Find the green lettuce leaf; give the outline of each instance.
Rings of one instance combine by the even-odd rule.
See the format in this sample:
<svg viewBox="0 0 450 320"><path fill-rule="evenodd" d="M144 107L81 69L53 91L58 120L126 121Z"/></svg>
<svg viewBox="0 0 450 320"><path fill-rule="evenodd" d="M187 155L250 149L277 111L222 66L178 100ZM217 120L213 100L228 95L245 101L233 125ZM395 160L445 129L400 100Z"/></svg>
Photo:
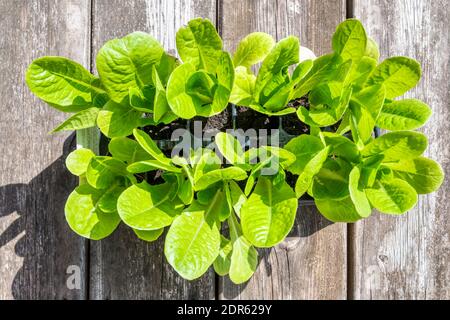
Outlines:
<svg viewBox="0 0 450 320"><path fill-rule="evenodd" d="M365 157L381 154L384 155L384 161L388 162L411 159L418 157L424 152L428 144L426 136L421 133L408 131L399 131L395 132L391 132L383 135L375 139L365 146L361 153Z"/></svg>
<svg viewBox="0 0 450 320"><path fill-rule="evenodd" d="M240 212L243 234L255 247L270 247L282 242L292 228L295 218L298 206L298 202L294 192L285 181L281 186L274 187L271 180L266 177L260 177L254 191L243 205Z"/></svg>
<svg viewBox="0 0 450 320"><path fill-rule="evenodd" d="M365 189L366 195L373 207L382 212L388 214L402 214L413 208L416 205L418 198L416 191L406 181L396 178L392 179L385 179L377 180L372 188Z"/></svg>
<svg viewBox="0 0 450 320"><path fill-rule="evenodd" d="M217 67L220 57L222 54L222 41L213 24L207 19L198 18L189 21L187 26L179 29L176 35L176 39L177 51L184 63L192 64L198 69L205 69L207 72L214 73Z"/></svg>
<svg viewBox="0 0 450 320"><path fill-rule="evenodd" d="M441 185L444 179L444 173L440 165L436 162L430 159L423 157L417 157L417 158L406 160L401 160L398 162L384 164L393 170L395 176L405 181L413 187L418 194L427 194L436 191Z"/></svg>
<svg viewBox="0 0 450 320"><path fill-rule="evenodd" d="M183 211L184 205L178 200L171 200L171 193L174 192L174 185L167 183L156 185L150 185L145 182L127 188L120 196L118 200L117 207L118 212L123 222L134 229L143 230L155 230L160 229L171 224L174 218Z"/></svg>
<svg viewBox="0 0 450 320"><path fill-rule="evenodd" d="M264 59L269 53L273 47L275 43L273 37L268 34L261 32L255 32L251 33L241 40L239 44L233 57L234 66L241 66L245 67L245 70L250 70L251 66L264 60Z"/></svg>
<svg viewBox="0 0 450 320"><path fill-rule="evenodd" d="M377 120L377 126L383 129L394 131L403 130L414 130L424 125L432 114L430 107L421 101L414 99L404 99L406 100L394 101L384 104L380 114Z"/></svg>
<svg viewBox="0 0 450 320"><path fill-rule="evenodd" d="M334 51L342 57L344 61L349 60L357 61L363 57L366 53L367 41L367 36L363 26L359 20L355 19L347 19L338 26L336 31L332 39L332 46Z"/></svg>
<svg viewBox="0 0 450 320"><path fill-rule="evenodd" d="M33 61L27 70L26 75L26 82L31 91L38 97L53 107L64 112L78 112L93 106L93 100L96 94L104 93L104 90L99 87L95 77L81 65L68 59L61 57L43 57Z"/></svg>
<svg viewBox="0 0 450 320"><path fill-rule="evenodd" d="M107 190L99 190L92 187L89 185L85 184L79 186L70 194L65 206L65 213L66 219L71 229L76 233L83 237L94 240L100 240L110 235L117 227L121 220L116 212L103 213L98 207L97 204L99 200Z"/></svg>
<svg viewBox="0 0 450 320"><path fill-rule="evenodd" d="M412 59L405 57L392 57L382 62L373 72L366 82L368 86L380 84L384 84L386 91L386 99L393 99L402 95L412 88L416 86L421 77L421 68L418 62Z"/></svg>
<svg viewBox="0 0 450 320"><path fill-rule="evenodd" d="M122 103L124 98L128 96L130 88L139 88L145 85L152 84L152 66L159 64L161 59L164 54L164 50L158 41L148 34L141 32L134 32L120 39L114 39L107 42L100 50L96 59L96 63L100 78L108 93L112 100L118 103Z"/></svg>
<svg viewBox="0 0 450 320"><path fill-rule="evenodd" d="M164 252L168 262L183 278L190 280L196 279L205 273L219 255L221 240L218 223L213 218L214 201L208 205L203 205L196 201L194 201L191 206L185 209L183 213L174 220L166 236Z"/></svg>

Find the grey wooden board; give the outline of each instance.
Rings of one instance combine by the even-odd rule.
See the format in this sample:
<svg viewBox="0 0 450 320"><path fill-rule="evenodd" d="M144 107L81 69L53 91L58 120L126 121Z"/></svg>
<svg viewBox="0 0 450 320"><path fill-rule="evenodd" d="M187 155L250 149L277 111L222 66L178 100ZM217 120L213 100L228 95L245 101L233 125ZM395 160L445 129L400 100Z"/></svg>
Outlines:
<svg viewBox="0 0 450 320"><path fill-rule="evenodd" d="M24 82L26 68L33 59L46 55L61 55L76 60L87 67L89 63L89 38L90 13L88 0L58 1L47 0L35 1L22 0L18 1L0 0L0 67L1 73L0 98L2 102L0 116L0 142L2 146L0 181L0 299L83 299L86 295L85 278L85 240L74 234L65 223L63 207L65 200L78 181L65 170L64 160L70 145L67 134L48 135L49 131L65 119L65 115L50 108L31 94ZM80 289L69 290L66 284L67 277L66 270L70 265L79 266L81 280Z"/></svg>
<svg viewBox="0 0 450 320"><path fill-rule="evenodd" d="M293 231L286 241L270 250L259 250L260 262L256 273L248 283L236 286L227 278L221 278L219 282L219 298L224 299L345 299L347 294L346 289L346 224L330 224L311 206L301 206L299 210ZM234 51L239 40L250 32L259 31L267 32L279 40L289 35L294 35L300 38L302 45L309 47L318 55L331 51L331 37L338 23L345 19L345 1L339 0L324 1L304 0L297 1L285 0L276 1L264 0L257 1L249 0L224 0L219 2L220 28L224 41L225 49Z"/></svg>
<svg viewBox="0 0 450 320"><path fill-rule="evenodd" d="M90 298L95 299L213 299L215 295L215 277L212 269L200 279L192 282L181 279L166 261L163 251L163 238L155 243L148 244L137 239L131 229L122 225L112 236L99 242L91 242L91 257ZM191 19L197 17L205 17L214 22L216 18L216 0L190 1L151 1L95 0L93 10L93 53L96 54L104 42L112 38L123 36L131 32L140 30L148 32L158 39L169 52L175 53L175 31Z"/></svg>
<svg viewBox="0 0 450 320"><path fill-rule="evenodd" d="M419 197L418 206L405 215L400 217L375 214L367 220L356 224L351 236L354 252L351 269L353 273L352 285L353 297L359 299L450 299L450 220L448 216L450 211L450 183L446 180L440 190L433 194ZM448 135L450 131L450 34L449 30L450 8L447 1L404 0L400 1L356 0L354 11L356 17L361 19L367 28L368 32L380 45L383 58L396 55L404 55L417 59L423 67L423 77L419 85L407 96L422 99L432 107L434 113L429 122L421 131L425 132L429 139L429 146L425 155L442 163L446 176L450 176L450 147Z"/></svg>

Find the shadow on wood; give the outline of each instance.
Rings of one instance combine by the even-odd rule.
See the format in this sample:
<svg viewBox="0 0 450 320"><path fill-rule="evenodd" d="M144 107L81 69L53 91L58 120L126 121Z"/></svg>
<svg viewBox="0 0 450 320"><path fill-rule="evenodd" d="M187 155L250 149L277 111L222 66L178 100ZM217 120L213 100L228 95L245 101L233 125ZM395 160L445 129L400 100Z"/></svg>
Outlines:
<svg viewBox="0 0 450 320"><path fill-rule="evenodd" d="M14 249L17 256L23 258L23 264L12 280L11 295L16 299L76 299L84 297L84 279L81 279L80 288L76 290L67 289L66 282L68 263L78 266L82 275L84 275L84 253L77 251L77 247L83 251L85 247L77 235L67 235L71 232L67 226L57 228L53 226L65 226L64 205L68 196L75 186L77 181L68 171L65 167L65 158L74 146L74 133L65 141L62 155L55 161L27 184L11 184L0 187L0 218L16 213L19 217L9 225L9 227L0 234L0 248L4 246L23 233L25 234L17 241Z"/></svg>

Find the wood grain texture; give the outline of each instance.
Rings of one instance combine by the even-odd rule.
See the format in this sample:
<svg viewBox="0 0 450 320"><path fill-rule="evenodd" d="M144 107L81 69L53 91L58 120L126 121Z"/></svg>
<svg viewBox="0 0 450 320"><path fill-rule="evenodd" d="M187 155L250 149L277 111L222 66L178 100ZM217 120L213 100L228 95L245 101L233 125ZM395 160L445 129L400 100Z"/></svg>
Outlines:
<svg viewBox="0 0 450 320"><path fill-rule="evenodd" d="M450 299L450 221L448 217L450 210L449 182L447 178L440 190L433 194L419 197L418 206L405 215L398 217L376 214L364 221L356 224L352 231L353 247L352 268L354 272L352 281L353 297L357 299ZM429 104L434 112L428 124L422 130L429 138L429 146L425 155L440 162L447 176L450 175L450 142L448 135L450 128L450 36L448 24L450 17L450 8L447 1L404 0L400 1L356 0L354 10L355 16L363 21L370 35L379 43L383 58L396 55L405 55L416 59L421 63L423 70L423 77L419 85L407 96L421 99Z"/></svg>
<svg viewBox="0 0 450 320"><path fill-rule="evenodd" d="M293 231L286 241L270 250L260 250L260 263L254 276L247 284L236 286L227 278L220 278L219 297L223 299L346 299L346 224L330 224L312 206L300 206ZM258 31L267 32L279 40L289 35L299 36L302 44L314 50L319 55L331 50L330 40L336 25L345 18L345 1L298 1L282 0L276 1L224 0L219 2L220 28L226 49L234 51L240 39L251 32Z"/></svg>
<svg viewBox="0 0 450 320"><path fill-rule="evenodd" d="M66 118L64 114L52 109L32 95L24 82L26 69L33 59L47 55L61 55L75 60L88 67L89 63L89 0L57 1L48 0L32 1L2 1L0 3L0 28L2 32L0 39L0 97L2 102L0 117L0 142L2 146L0 181L0 299L83 299L86 295L85 281L81 279L80 290L69 290L66 284L67 277L66 270L70 265L79 266L81 277L85 277L85 241L70 230L64 218L64 203L77 181L65 168L64 161L72 139L66 141L66 148L62 147L69 134L48 135L49 131Z"/></svg>
<svg viewBox="0 0 450 320"><path fill-rule="evenodd" d="M163 252L163 237L156 242L149 244L137 239L131 229L122 225L111 237L99 242L91 242L91 259L90 298L95 299L213 299L215 295L215 277L212 269L200 279L192 282L181 279L166 261ZM168 51L175 54L175 32L192 18L199 17L205 17L214 22L216 18L216 0L188 1L175 1L153 0L141 1L127 0L95 0L93 10L94 17L93 30L93 59L103 43L110 39L123 36L134 31L143 31L148 32L158 39Z"/></svg>

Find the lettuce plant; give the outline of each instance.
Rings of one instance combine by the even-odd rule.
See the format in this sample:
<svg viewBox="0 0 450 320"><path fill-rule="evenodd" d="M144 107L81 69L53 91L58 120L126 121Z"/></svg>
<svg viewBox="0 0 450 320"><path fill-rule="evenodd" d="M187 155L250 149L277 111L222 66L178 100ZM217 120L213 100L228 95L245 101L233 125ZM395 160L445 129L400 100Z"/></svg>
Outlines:
<svg viewBox="0 0 450 320"><path fill-rule="evenodd" d="M183 63L175 69L169 80L167 90L167 99L173 112L181 118L189 119L198 116L208 117L222 112L227 106L234 80L233 64L229 53L222 50L222 41L215 28L208 19L199 19L190 20L186 27L180 29L176 35L176 41L177 49Z"/></svg>
<svg viewBox="0 0 450 320"><path fill-rule="evenodd" d="M79 235L94 240L106 238L122 223L131 228L137 237L145 241L155 241L166 232L164 250L167 260L182 277L191 280L200 277L212 266L219 275L228 275L234 283L245 283L258 267L258 248L272 247L283 241L292 228L297 214L299 199L306 194L313 198L318 209L328 219L335 222L353 222L369 216L374 209L387 214L403 214L415 206L419 195L436 191L445 177L438 163L423 156L427 146L427 137L414 129L422 127L431 115L431 108L419 100L398 98L417 84L421 75L420 65L408 57L392 57L379 63L379 49L358 20L350 19L339 25L332 39L333 53L299 63L299 39L291 36L277 42L269 35L259 32L253 33L242 39L232 57L222 47L222 41L213 25L206 19L194 19L177 32L176 44L181 61L166 53L160 44L147 33L138 32L107 42L97 55L98 78L77 63L61 57L44 57L33 61L26 74L26 82L33 93L54 108L72 114L53 131L98 127L108 139L108 151L100 156L85 148L74 150L66 159L67 170L80 177L80 183L66 200L65 213L69 226ZM294 137L284 147L262 146L249 148L232 134L220 132L215 135L213 144L190 151L189 155L168 157L148 133L151 127L161 123L167 124L179 118L208 117L222 112L229 103L248 107L267 115L295 117L309 128L309 133ZM391 132L375 137L373 133L377 127ZM291 187L287 173L297 177ZM158 180L148 179L151 175L160 176ZM255 74L255 65L260 63L259 71Z"/></svg>

